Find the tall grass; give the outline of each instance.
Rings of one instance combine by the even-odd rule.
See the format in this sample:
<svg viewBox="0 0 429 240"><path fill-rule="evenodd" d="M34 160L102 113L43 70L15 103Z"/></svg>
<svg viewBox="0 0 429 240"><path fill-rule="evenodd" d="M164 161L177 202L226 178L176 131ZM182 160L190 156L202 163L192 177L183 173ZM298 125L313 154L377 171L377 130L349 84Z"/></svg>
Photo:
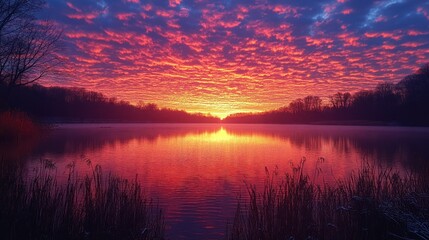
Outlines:
<svg viewBox="0 0 429 240"><path fill-rule="evenodd" d="M12 168L0 168L0 230L2 239L163 239L164 229L164 223L162 211L150 200L145 197L137 180L130 181L109 175L105 176L99 166L95 167L92 173L81 178L74 172L72 167L65 183L59 183L50 169L54 166L50 161L44 161L32 176L28 178L23 176L28 176L20 167Z"/></svg>
<svg viewBox="0 0 429 240"><path fill-rule="evenodd" d="M302 172L302 165L289 174L280 176L277 170L272 173L267 172L267 178L262 190L258 191L255 186L248 185L249 201L244 203L239 202L232 224L228 225L226 239L268 239L272 240L281 239L429 239L429 182L427 177L410 174L402 175L394 171L366 165L346 179L340 181L334 186L318 185L310 181L310 177Z"/></svg>
<svg viewBox="0 0 429 240"><path fill-rule="evenodd" d="M19 140L24 138L33 137L40 132L40 126L30 119L25 113L14 111L8 111L4 112L0 112L0 141L14 141Z"/></svg>

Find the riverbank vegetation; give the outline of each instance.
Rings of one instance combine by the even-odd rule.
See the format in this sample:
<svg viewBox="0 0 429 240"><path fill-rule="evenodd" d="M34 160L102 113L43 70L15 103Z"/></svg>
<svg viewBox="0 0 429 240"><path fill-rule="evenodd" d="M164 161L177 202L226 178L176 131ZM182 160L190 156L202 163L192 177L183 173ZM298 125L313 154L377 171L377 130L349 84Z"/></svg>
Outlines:
<svg viewBox="0 0 429 240"><path fill-rule="evenodd" d="M164 229L163 213L157 206L157 204L145 196L137 179L131 181L110 175L105 176L99 166L93 168L92 173L84 176L80 176L74 172L74 166L70 165L68 177L64 181L60 181L55 174L55 165L50 161L44 160L34 172L25 173L22 167L17 166L13 163L2 160L0 170L0 230L2 234L2 239L163 239Z"/></svg>
<svg viewBox="0 0 429 240"><path fill-rule="evenodd" d="M396 172L392 170L366 165L352 174L347 178L339 180L334 184L315 184L303 171L303 164L293 169L293 173L282 175L278 170L268 172L264 187L260 189L253 185L248 184L248 197L239 202L233 221L227 227L225 239L273 239L429 239L429 182L427 176ZM131 181L103 173L99 166L94 167L88 162L92 171L88 174L79 176L73 164L68 166L68 174L58 176L54 163L44 159L33 171L27 172L17 163L1 161L0 176L0 230L4 239L163 239L165 228L163 212L154 201L145 196L137 178Z"/></svg>
<svg viewBox="0 0 429 240"><path fill-rule="evenodd" d="M12 111L7 111L3 112L0 112L0 141L4 141L13 142L24 139L33 138L38 135L41 131L41 126L33 121L28 115L22 112Z"/></svg>
<svg viewBox="0 0 429 240"><path fill-rule="evenodd" d="M309 176L303 173L302 165L294 169L294 173L281 176L278 171L267 173L267 178L263 190L251 185L248 186L249 200L238 204L234 220L228 227L226 239L244 239L248 240L257 239L407 239L429 239L429 182L427 176L408 174L400 174L390 169L384 169L366 165L346 179L339 181L333 186L316 184L311 181Z"/></svg>

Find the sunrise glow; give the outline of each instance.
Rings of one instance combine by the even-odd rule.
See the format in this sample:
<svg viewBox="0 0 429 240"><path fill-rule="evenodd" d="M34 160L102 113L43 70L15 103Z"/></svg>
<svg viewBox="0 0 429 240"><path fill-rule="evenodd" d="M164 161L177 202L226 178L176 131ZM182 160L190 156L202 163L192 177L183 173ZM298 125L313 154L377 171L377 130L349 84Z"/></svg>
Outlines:
<svg viewBox="0 0 429 240"><path fill-rule="evenodd" d="M396 83L429 60L429 3L425 1L384 0L378 1L327 0L319 1L270 1L266 0L236 1L218 0L214 1L190 0L151 1L141 0L105 0L89 1L77 0L61 1L47 0L48 8L43 13L63 30L64 51L59 54L65 63L58 69L61 74L42 79L41 84L53 86L81 87L136 104L141 101L155 103L162 107L182 109L191 112L209 113L221 117L238 112L256 112L278 108L286 105L294 99L312 94L324 98L339 91L355 91L374 88L377 84L385 81Z"/></svg>

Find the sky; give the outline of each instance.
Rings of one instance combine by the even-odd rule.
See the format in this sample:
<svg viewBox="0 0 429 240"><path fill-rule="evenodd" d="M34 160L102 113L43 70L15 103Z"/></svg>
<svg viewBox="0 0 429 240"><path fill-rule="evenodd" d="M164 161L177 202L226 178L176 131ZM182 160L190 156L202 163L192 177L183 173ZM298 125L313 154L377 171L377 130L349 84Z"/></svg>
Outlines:
<svg viewBox="0 0 429 240"><path fill-rule="evenodd" d="M220 117L239 112L257 112L275 109L289 104L292 100L310 95L320 96L327 105L327 97L338 92L353 92L374 88L378 83L389 82L396 83L405 76L414 72L423 64L429 62L429 1L419 0L322 0L318 1L302 0L206 0L68 0L47 0L47 7L42 13L44 17L54 22L63 32L60 56L64 63L58 69L60 73L41 80L42 84L50 86L81 87L136 104L140 102L155 103L159 106L213 114Z"/></svg>

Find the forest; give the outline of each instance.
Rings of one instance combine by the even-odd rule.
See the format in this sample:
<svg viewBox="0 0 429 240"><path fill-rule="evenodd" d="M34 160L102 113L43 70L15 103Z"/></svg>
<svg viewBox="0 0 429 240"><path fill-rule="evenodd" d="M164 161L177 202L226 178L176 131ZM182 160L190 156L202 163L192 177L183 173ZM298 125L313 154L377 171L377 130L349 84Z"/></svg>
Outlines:
<svg viewBox="0 0 429 240"><path fill-rule="evenodd" d="M259 113L240 113L229 116L222 121L230 123L296 123L319 124L340 124L363 125L396 125L425 126L429 126L429 109L428 105L429 87L429 64L425 64L416 72L407 76L397 83L379 83L374 90L363 90L352 94L348 92L339 92L329 96L329 104L323 104L322 99L318 96L309 96L292 101L289 105L275 110Z"/></svg>
<svg viewBox="0 0 429 240"><path fill-rule="evenodd" d="M174 122L181 123L210 123L219 122L219 119L210 115L206 115L198 113L189 113L182 110L163 108L159 108L156 104L150 103L146 104L140 103L136 106L124 101L117 100L116 98L109 98L101 93L92 91L88 91L82 88L45 87L37 84L26 86L22 86L14 88L0 87L0 109L4 110L9 109L15 111L22 111L39 121L49 123L68 122L149 122L170 123Z"/></svg>

